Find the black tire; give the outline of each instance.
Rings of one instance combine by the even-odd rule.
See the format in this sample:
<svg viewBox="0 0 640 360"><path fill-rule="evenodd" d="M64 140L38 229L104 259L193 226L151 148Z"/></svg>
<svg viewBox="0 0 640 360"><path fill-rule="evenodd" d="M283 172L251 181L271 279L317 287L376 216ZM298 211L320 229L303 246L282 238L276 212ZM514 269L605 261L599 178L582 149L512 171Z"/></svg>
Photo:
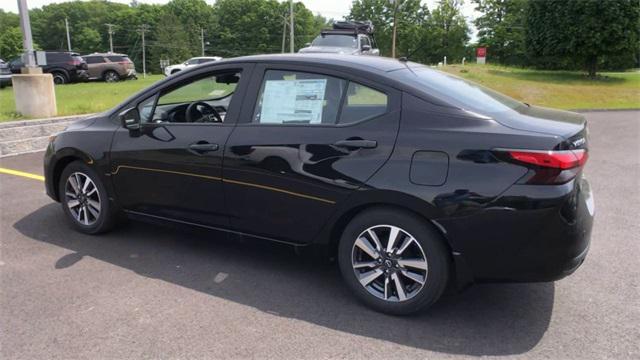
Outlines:
<svg viewBox="0 0 640 360"><path fill-rule="evenodd" d="M107 70L103 75L103 80L106 82L116 82L120 80L120 77L117 72L112 70Z"/></svg>
<svg viewBox="0 0 640 360"><path fill-rule="evenodd" d="M58 71L56 71L51 73L53 77L53 81L55 85L60 85L65 84L69 82L68 78L65 73Z"/></svg>
<svg viewBox="0 0 640 360"><path fill-rule="evenodd" d="M74 228L83 233L90 234L96 234L105 232L110 230L114 227L117 218L117 214L110 201L105 187L96 172L84 163L80 161L74 161L68 165L62 172L58 186L61 205L66 215L68 220ZM67 184L70 177L76 174L80 174L89 178L95 186L97 190L97 195L99 212L94 221L83 223L84 218L81 214L79 220L76 214L81 212L74 210L72 211L69 205L69 201L75 198L68 195L68 189ZM84 213L88 216L90 221L93 214L85 208ZM92 197L95 201L95 194L84 197L84 199ZM88 209L90 205L85 201L86 206ZM69 190L73 187L69 183ZM90 186L88 189L93 190Z"/></svg>
<svg viewBox="0 0 640 360"><path fill-rule="evenodd" d="M423 219L410 212L390 207L380 207L367 210L357 215L346 227L341 237L338 250L338 259L341 272L345 281L354 294L364 303L375 310L392 315L407 315L428 307L438 300L448 284L450 268L450 256L444 243L444 239ZM375 295L361 284L356 272L369 270L356 270L352 262L356 253L355 243L359 236L369 228L378 229L378 225L381 230L386 226L397 227L416 240L411 246L420 251L424 256L428 266L424 273L424 284L420 287L419 283L410 281L400 273L401 269L405 271L409 268L396 264L396 270L392 266L389 271L402 279L400 284L408 284L414 289L410 296L401 301L397 291L398 296L385 299ZM385 297L387 296L388 284L384 283ZM385 260L375 268L389 269L382 266ZM384 251L385 245L384 240L380 239ZM383 273L381 276L385 279L388 273ZM397 289L397 284L390 284ZM401 239L408 239L407 235Z"/></svg>

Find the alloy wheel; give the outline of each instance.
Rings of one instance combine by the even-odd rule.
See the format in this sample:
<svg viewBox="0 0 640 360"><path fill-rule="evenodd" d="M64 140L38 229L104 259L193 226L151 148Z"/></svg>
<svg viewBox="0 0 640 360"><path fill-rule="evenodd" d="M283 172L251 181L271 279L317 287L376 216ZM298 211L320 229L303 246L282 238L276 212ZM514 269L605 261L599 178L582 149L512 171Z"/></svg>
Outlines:
<svg viewBox="0 0 640 360"><path fill-rule="evenodd" d="M108 82L116 82L118 79L118 75L114 72L107 72L109 73L105 74L105 81Z"/></svg>
<svg viewBox="0 0 640 360"><path fill-rule="evenodd" d="M101 208L101 201L98 189L94 182L85 174L80 172L73 172L67 179L65 186L65 200L71 214L78 223L87 226L93 225L99 219Z"/></svg>
<svg viewBox="0 0 640 360"><path fill-rule="evenodd" d="M352 248L352 266L357 279L362 286L371 294L385 301L398 302L409 300L418 294L426 282L428 271L428 263L424 252L418 241L410 234L397 226L387 225L377 225L367 229L358 236Z"/></svg>

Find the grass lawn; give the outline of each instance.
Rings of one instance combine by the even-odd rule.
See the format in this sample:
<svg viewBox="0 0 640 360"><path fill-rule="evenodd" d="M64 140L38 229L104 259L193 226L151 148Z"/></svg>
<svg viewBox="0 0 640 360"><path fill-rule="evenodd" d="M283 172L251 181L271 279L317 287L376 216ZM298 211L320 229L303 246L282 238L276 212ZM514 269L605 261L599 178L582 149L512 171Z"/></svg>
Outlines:
<svg viewBox="0 0 640 360"><path fill-rule="evenodd" d="M535 105L563 109L640 109L640 71L609 73L600 73L598 79L594 80L587 78L585 74L580 72L558 71L544 71L487 65L450 65L440 69L469 80L476 82L517 99Z"/></svg>
<svg viewBox="0 0 640 360"><path fill-rule="evenodd" d="M543 106L564 109L617 109L640 108L640 72L602 73L598 80L590 80L582 72L544 71L487 65L472 65L450 65L440 69L445 71L479 83L527 103ZM163 78L163 75L152 75L144 79L111 83L98 82L64 85L55 87L59 116L99 112L109 109L134 93ZM0 91L0 122L23 118L16 113L12 88L8 87Z"/></svg>
<svg viewBox="0 0 640 360"><path fill-rule="evenodd" d="M60 85L55 87L58 116L92 113L104 111L115 106L134 93L164 78L162 75L148 75L146 79L141 77L137 80L130 80L113 83L95 82ZM8 121L24 118L15 112L15 105L12 87L7 87L0 90L0 121Z"/></svg>

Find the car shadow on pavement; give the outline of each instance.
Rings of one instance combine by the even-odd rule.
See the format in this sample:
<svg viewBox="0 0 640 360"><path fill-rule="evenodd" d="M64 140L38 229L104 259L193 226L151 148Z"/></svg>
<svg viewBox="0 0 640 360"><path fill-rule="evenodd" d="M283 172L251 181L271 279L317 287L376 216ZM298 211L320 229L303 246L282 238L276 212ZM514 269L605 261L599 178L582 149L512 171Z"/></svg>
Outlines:
<svg viewBox="0 0 640 360"><path fill-rule="evenodd" d="M27 237L73 251L57 260L52 266L57 269L70 268L86 257L92 257L135 272L139 275L164 281L255 308L268 313L304 321L335 330L418 348L447 353L473 355L504 355L521 354L533 348L540 340L549 326L554 300L554 283L477 285L459 294L445 296L430 309L413 316L395 317L377 313L359 304L343 284L336 264L332 264L304 256L296 256L291 247L258 241L230 241L222 234L197 231L184 231L132 222L128 225L110 233L98 236L87 236L71 230L57 204L48 204L14 223L14 228Z"/></svg>

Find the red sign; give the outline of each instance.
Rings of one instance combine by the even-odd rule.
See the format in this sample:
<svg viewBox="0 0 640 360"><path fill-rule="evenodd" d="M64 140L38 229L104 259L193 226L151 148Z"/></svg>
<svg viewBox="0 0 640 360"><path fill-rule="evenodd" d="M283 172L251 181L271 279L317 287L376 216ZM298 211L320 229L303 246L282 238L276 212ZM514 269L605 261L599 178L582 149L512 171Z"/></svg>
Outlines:
<svg viewBox="0 0 640 360"><path fill-rule="evenodd" d="M479 57L486 57L486 47L480 47L476 49L476 56Z"/></svg>

